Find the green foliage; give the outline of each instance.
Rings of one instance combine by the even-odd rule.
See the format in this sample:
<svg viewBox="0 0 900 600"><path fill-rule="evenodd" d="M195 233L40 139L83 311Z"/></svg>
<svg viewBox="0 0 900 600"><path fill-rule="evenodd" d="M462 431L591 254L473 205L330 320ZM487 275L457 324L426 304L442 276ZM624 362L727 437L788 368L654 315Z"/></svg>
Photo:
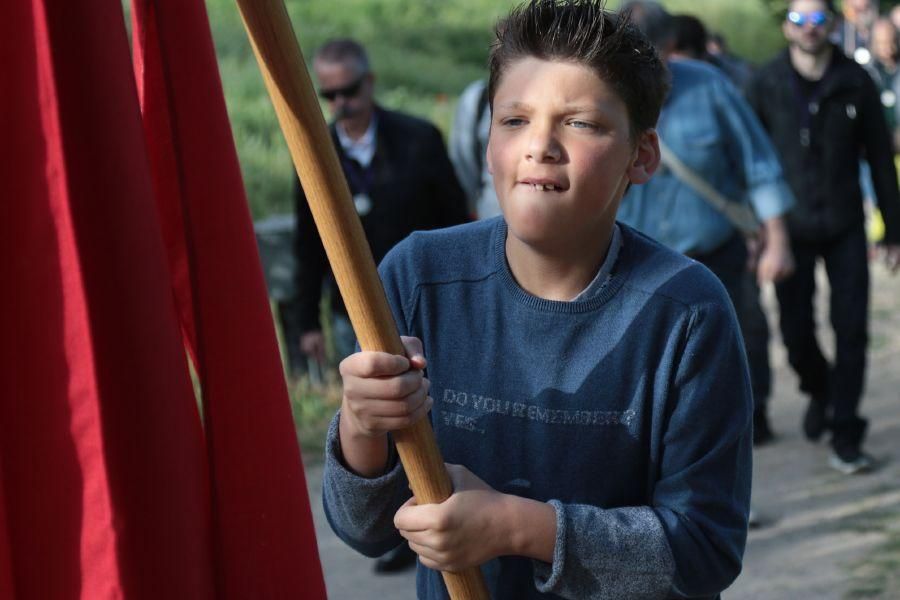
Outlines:
<svg viewBox="0 0 900 600"><path fill-rule="evenodd" d="M508 10L511 1L473 0L287 0L288 10L305 56L310 58L316 47L331 37L353 37L366 45L377 76L378 100L386 106L403 110L435 122L445 133L449 130L457 96L469 82L485 75L486 59L494 22ZM291 191L295 175L234 0L206 0L229 113L253 218L292 211ZM671 0L664 2L673 12L683 11L701 16L711 29L724 33L736 53L758 62L770 57L782 44L780 30L765 6L777 0L734 2L727 0Z"/></svg>
<svg viewBox="0 0 900 600"><path fill-rule="evenodd" d="M353 37L367 46L377 77L378 100L386 106L400 109L433 121L446 133L450 128L456 95L471 81L483 76L492 25L505 10L504 4L483 0L457 0L453 2L380 0L288 0L287 6L305 57L309 58L317 46L332 37ZM295 175L234 0L208 0L207 4L231 122L252 214L256 218L292 210L291 191Z"/></svg>
<svg viewBox="0 0 900 600"><path fill-rule="evenodd" d="M701 19L710 31L718 32L725 37L732 52L754 63L759 64L769 59L785 45L779 22L781 17L776 18L763 1L743 2L734 2L718 0L668 0L663 2L671 12L691 14Z"/></svg>

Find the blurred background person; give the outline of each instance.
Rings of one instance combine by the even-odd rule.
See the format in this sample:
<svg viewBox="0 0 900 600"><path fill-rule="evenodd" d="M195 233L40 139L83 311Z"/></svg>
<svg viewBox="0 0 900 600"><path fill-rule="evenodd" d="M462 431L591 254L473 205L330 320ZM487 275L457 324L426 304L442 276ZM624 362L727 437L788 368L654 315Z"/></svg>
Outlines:
<svg viewBox="0 0 900 600"><path fill-rule="evenodd" d="M830 35L831 41L841 49L845 55L853 59L860 64L867 65L871 60L870 44L871 40L872 27L878 16L878 8L876 0L843 0L842 5L842 13L837 18Z"/></svg>
<svg viewBox="0 0 900 600"><path fill-rule="evenodd" d="M900 45L898 45L898 32L891 21L886 18L880 18L873 26L871 47L873 58L871 69L880 90L881 102L884 108L885 118L892 133L895 155L900 149L900 93L900 71L898 63L900 56Z"/></svg>
<svg viewBox="0 0 900 600"><path fill-rule="evenodd" d="M663 152L662 167L646 184L631 187L623 199L618 219L706 265L723 282L738 315L744 315L747 295L755 305L748 310L762 315L755 289L748 293L745 288L749 252L741 229L753 229L761 221L766 241L753 265L755 276L761 281L777 281L792 273L793 263L783 215L794 205L793 195L784 180L777 155L754 114L724 73L710 65L692 58L705 55L705 28L693 16L675 20L656 2L632 1L623 6L667 61L673 84L657 125ZM754 434L757 445L771 439L766 404L771 387L767 349L767 328L762 314L763 332L753 329L744 333L748 354L754 361L751 372L754 400ZM747 326L747 319L741 319L742 328Z"/></svg>
<svg viewBox="0 0 900 600"><path fill-rule="evenodd" d="M752 64L731 52L727 40L721 33L713 32L709 32L706 47L707 54L711 62L725 72L736 86L742 90L752 74L753 70Z"/></svg>
<svg viewBox="0 0 900 600"><path fill-rule="evenodd" d="M896 30L900 31L900 5L895 5L897 6L892 7L888 14L889 14L889 18Z"/></svg>
<svg viewBox="0 0 900 600"><path fill-rule="evenodd" d="M374 100L375 77L363 47L352 39L334 39L323 44L314 55L313 68L320 95L326 102L334 120L330 125L330 132L375 261L379 262L392 247L415 230L449 226L468 221L465 197L453 171L440 132L431 124L414 117L382 108ZM321 364L326 364L326 343L320 312L323 289L330 298L331 328L334 350L333 362L338 362L353 352L356 342L345 307L330 271L324 249L300 184L296 188L297 237L296 241L297 315L302 353ZM375 561L376 571L393 571L415 564L415 555L405 543Z"/></svg>
<svg viewBox="0 0 900 600"><path fill-rule="evenodd" d="M449 226L467 221L465 198L448 158L440 132L432 125L420 119L380 107L374 100L375 75L370 69L365 50L354 40L336 39L325 43L314 55L313 68L321 96L326 102L334 120L330 126L331 134L376 263L398 242L415 230ZM296 188L297 239L296 248L299 297L297 309L301 332L301 351L324 364L326 352L319 311L323 285L330 296L334 328L335 360L339 361L353 351L355 340L339 293L329 272L327 260L300 184Z"/></svg>
<svg viewBox="0 0 900 600"><path fill-rule="evenodd" d="M482 219L493 217L501 214L499 204L486 161L486 151L490 132L491 114L488 99L487 80L479 79L469 84L460 95L449 136L448 147L449 155L461 185L467 196L469 213L475 218Z"/></svg>
<svg viewBox="0 0 900 600"><path fill-rule="evenodd" d="M834 6L827 0L792 0L782 29L790 47L759 70L748 88L748 97L778 150L798 203L787 219L796 263L796 274L775 285L780 309L780 325L790 364L800 378L800 390L810 398L802 427L809 440L818 440L828 428L832 431L830 465L846 474L869 470L874 462L862 449L867 423L858 410L863 391L868 335L869 276L862 196L859 181L859 160L863 154L871 165L875 190L886 226L884 254L889 268L895 271L900 261L900 200L890 138L878 92L869 74L828 40L835 23ZM823 259L831 287L830 312L836 343L834 363L826 361L816 337L813 303L816 261Z"/></svg>
<svg viewBox="0 0 900 600"><path fill-rule="evenodd" d="M766 315L762 308L756 270L753 263L761 241L755 237L748 241L750 258L742 276L740 302L735 306L744 339L751 375L754 403L754 445L758 446L771 442L775 437L769 418L768 404L772 393L772 381L769 351L770 332ZM705 25L694 15L681 14L672 16L674 42L670 57L703 60L717 67L739 87L746 84L752 72L749 67L742 71L726 69L726 63L708 52L709 40Z"/></svg>

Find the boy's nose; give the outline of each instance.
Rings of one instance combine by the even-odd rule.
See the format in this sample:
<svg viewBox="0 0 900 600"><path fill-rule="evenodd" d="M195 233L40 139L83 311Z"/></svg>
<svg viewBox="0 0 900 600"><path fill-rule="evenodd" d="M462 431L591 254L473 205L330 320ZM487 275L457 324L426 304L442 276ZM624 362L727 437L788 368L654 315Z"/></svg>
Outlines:
<svg viewBox="0 0 900 600"><path fill-rule="evenodd" d="M536 128L529 140L529 144L527 150L527 158L540 162L555 162L560 160L562 152L558 142L551 128L544 129Z"/></svg>

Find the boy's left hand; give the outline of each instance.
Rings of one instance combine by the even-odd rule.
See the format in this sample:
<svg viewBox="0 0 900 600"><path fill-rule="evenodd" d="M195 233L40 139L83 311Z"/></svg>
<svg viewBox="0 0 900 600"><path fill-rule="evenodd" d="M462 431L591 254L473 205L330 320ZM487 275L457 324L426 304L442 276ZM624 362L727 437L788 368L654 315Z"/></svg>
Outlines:
<svg viewBox="0 0 900 600"><path fill-rule="evenodd" d="M448 499L440 504L417 505L414 496L399 509L394 518L394 523L413 551L418 554L423 565L434 570L455 572L484 563L498 556L510 553L507 547L510 537L509 532L504 531L504 504L506 495L496 491L463 466L446 464L455 491Z"/></svg>

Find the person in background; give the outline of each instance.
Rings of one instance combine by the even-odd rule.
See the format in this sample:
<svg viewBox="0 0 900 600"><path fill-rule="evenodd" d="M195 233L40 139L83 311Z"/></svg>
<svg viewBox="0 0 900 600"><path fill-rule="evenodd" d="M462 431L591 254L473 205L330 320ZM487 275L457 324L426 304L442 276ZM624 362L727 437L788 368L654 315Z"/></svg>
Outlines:
<svg viewBox="0 0 900 600"><path fill-rule="evenodd" d="M790 364L799 376L801 391L810 396L802 427L809 440L818 440L829 428L832 432L830 465L846 474L869 470L874 460L862 449L867 423L858 413L863 391L868 335L869 276L862 196L859 180L859 161L863 153L871 165L875 191L886 227L883 251L889 269L896 270L900 262L900 199L890 137L876 86L864 68L848 58L828 38L836 20L831 0L792 0L782 29L790 47L758 71L746 94L778 150L798 204L788 217L791 244L796 261L796 274L775 285L780 309L780 325ZM813 303L816 262L823 259L830 284L830 314L836 342L834 363L827 361L817 341Z"/></svg>
<svg viewBox="0 0 900 600"><path fill-rule="evenodd" d="M750 258L741 283L741 296L736 308L748 358L754 402L754 446L760 446L775 440L769 417L768 405L772 389L772 380L768 346L770 337L768 321L760 303L760 292L753 258L761 241L755 237L747 241ZM746 83L747 79L740 81L736 80L737 73L731 73L724 68L725 63L707 52L709 39L705 25L693 15L682 14L672 16L674 39L671 57L705 61L719 68L739 87Z"/></svg>
<svg viewBox="0 0 900 600"><path fill-rule="evenodd" d="M747 291L748 247L736 223L699 188L693 178L713 189L733 207L750 205L762 224L766 242L753 266L753 275L761 281L777 281L792 273L793 263L783 217L794 204L794 198L783 177L781 166L769 139L741 95L721 71L694 58L705 53L705 28L691 16L675 20L656 2L628 2L622 10L631 10L634 22L644 30L668 62L673 88L663 107L658 126L660 138L689 173L680 173L663 158L664 167L645 185L632 187L624 198L619 214L620 220L706 265L719 277L728 292L740 319L751 369L754 398L754 440L757 445L770 441L773 436L769 423L766 403L770 394L771 380L768 359L768 327L759 305L757 288Z"/></svg>
<svg viewBox="0 0 900 600"><path fill-rule="evenodd" d="M330 126L330 132L375 261L379 262L392 247L414 231L456 225L468 220L464 195L456 178L440 133L434 126L418 118L382 108L374 100L375 77L364 48L352 39L336 39L327 42L315 52L313 68L320 95L327 103L334 120ZM356 341L344 306L329 269L325 252L302 188L298 183L296 190L297 235L295 248L298 298L296 307L302 353L323 364L327 361L325 339L320 318L320 306L324 287L331 299L332 328L336 362L353 352ZM376 571L391 571L411 565L416 557L404 544L376 561Z"/></svg>
<svg viewBox="0 0 900 600"><path fill-rule="evenodd" d="M895 5L889 12L889 18L891 22L898 31L900 31L900 5Z"/></svg>
<svg viewBox="0 0 900 600"><path fill-rule="evenodd" d="M460 96L449 137L448 146L449 155L459 180L467 196L470 215L480 219L490 218L500 214L500 207L486 160L486 151L489 139L491 114L488 98L487 80L479 79L468 85Z"/></svg>
<svg viewBox="0 0 900 600"><path fill-rule="evenodd" d="M753 70L752 65L747 61L732 53L731 52L725 38L722 34L715 32L709 32L706 47L707 54L712 63L724 71L739 89L743 89L752 74Z"/></svg>
<svg viewBox="0 0 900 600"><path fill-rule="evenodd" d="M830 35L831 41L843 51L846 55L862 65L867 65L871 62L872 58L869 46L871 41L872 27L878 16L878 8L875 0L843 0L842 5L842 15L837 19Z"/></svg>
<svg viewBox="0 0 900 600"><path fill-rule="evenodd" d="M900 70L898 62L900 58L900 45L898 45L898 32L891 21L886 18L880 18L873 27L871 48L873 56L871 71L880 90L881 103L884 108L885 118L893 135L894 150L895 154L900 150Z"/></svg>

